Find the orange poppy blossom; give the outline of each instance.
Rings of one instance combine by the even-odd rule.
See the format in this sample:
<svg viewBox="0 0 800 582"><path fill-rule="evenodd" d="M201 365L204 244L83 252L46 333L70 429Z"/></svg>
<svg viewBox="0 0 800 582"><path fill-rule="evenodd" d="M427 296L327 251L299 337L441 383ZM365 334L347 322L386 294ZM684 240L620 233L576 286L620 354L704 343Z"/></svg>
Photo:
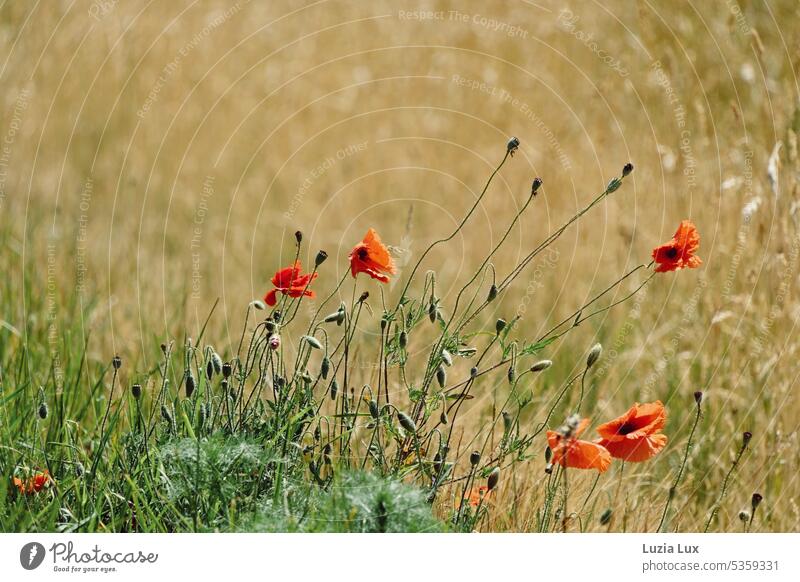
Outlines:
<svg viewBox="0 0 800 582"><path fill-rule="evenodd" d="M464 501L471 507L478 507L483 502L484 504L488 502L491 492L486 484L476 487L472 487L467 494Z"/></svg>
<svg viewBox="0 0 800 582"><path fill-rule="evenodd" d="M654 272L667 272L685 268L697 268L702 264L702 260L694 254L699 248L700 236L693 222L689 220L682 220L675 234L671 240L655 248L652 252L652 258L658 265Z"/></svg>
<svg viewBox="0 0 800 582"><path fill-rule="evenodd" d="M552 463L566 467L582 469L596 469L602 473L608 469L612 460L610 453L603 447L595 443L578 439L581 433L585 430L589 423L588 417L581 420L576 415L568 418L564 426L556 430L547 431L547 440L552 453Z"/></svg>
<svg viewBox="0 0 800 582"><path fill-rule="evenodd" d="M668 441L667 436L661 433L666 421L666 409L660 400L655 402L642 404L636 403L623 415L597 427L597 433L602 437L595 442L608 450L612 457L631 462L643 462L653 457L663 449Z"/></svg>
<svg viewBox="0 0 800 582"><path fill-rule="evenodd" d="M361 242L354 246L349 255L352 276L356 277L358 273L365 273L376 280L386 283L390 280L388 276L396 274L396 267L387 247L383 243L375 230L370 228Z"/></svg>
<svg viewBox="0 0 800 582"><path fill-rule="evenodd" d="M51 478L48 470L36 473L31 477L25 480L18 477L13 477L13 484L18 489L21 494L31 494L40 492L51 480Z"/></svg>
<svg viewBox="0 0 800 582"><path fill-rule="evenodd" d="M270 306L275 306L277 302L277 292L295 298L305 296L313 298L316 294L307 288L313 280L317 278L318 273L311 273L303 274L300 260L298 260L292 265L284 268L276 272L271 281L275 288L269 291L264 298L265 303Z"/></svg>

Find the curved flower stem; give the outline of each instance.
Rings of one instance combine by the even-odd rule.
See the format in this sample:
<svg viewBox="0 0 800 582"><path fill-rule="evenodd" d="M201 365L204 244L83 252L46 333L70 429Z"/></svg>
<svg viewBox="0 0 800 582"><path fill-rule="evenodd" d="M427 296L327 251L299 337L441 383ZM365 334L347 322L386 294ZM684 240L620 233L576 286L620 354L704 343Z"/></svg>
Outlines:
<svg viewBox="0 0 800 582"><path fill-rule="evenodd" d="M704 533L708 532L711 524L718 512L726 494L729 481L732 475L736 469L743 455L747 448L747 442L743 442L722 484L720 495L718 499L715 503L705 525Z"/></svg>

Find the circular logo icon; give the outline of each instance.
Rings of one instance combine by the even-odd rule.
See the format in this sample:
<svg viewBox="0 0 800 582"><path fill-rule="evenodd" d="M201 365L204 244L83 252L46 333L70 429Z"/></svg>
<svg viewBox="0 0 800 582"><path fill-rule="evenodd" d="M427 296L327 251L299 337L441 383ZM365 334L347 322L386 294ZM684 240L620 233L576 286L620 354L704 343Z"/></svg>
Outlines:
<svg viewBox="0 0 800 582"><path fill-rule="evenodd" d="M37 542L30 542L23 546L20 552L20 562L23 568L27 570L33 570L41 565L45 557L45 549L43 545Z"/></svg>

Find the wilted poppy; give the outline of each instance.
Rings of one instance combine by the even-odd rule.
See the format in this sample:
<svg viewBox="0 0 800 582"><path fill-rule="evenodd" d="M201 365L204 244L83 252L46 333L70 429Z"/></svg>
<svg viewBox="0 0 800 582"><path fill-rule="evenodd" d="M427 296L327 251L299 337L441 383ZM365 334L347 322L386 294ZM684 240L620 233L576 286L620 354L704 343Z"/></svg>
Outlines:
<svg viewBox="0 0 800 582"><path fill-rule="evenodd" d="M627 461L638 462L647 461L663 449L667 442L667 436L661 433L666 421L666 411L660 400L650 403L642 404L636 403L623 415L598 427L597 432L602 438L595 442L607 449L613 457Z"/></svg>
<svg viewBox="0 0 800 582"><path fill-rule="evenodd" d="M671 240L655 248L652 253L652 258L658 265L654 271L659 272L667 272L685 268L696 268L702 264L702 260L694 254L699 248L700 236L694 224L689 220L683 220Z"/></svg>
<svg viewBox="0 0 800 582"><path fill-rule="evenodd" d="M395 265L387 247L382 243L380 238L374 229L370 228L361 242L352 249L349 255L352 276L356 277L358 273L366 273L371 277L385 283L389 281L388 275L392 275L396 273Z"/></svg>
<svg viewBox="0 0 800 582"><path fill-rule="evenodd" d="M275 288L269 291L264 298L265 303L270 306L275 306L277 302L277 292L295 298L300 297L304 295L313 298L316 294L307 288L313 280L317 278L317 273L311 273L303 274L300 261L296 261L293 265L284 268L276 272L272 279L272 283Z"/></svg>
<svg viewBox="0 0 800 582"><path fill-rule="evenodd" d="M598 444L576 438L585 430L589 423L589 419L578 420L578 417L570 417L564 426L554 431L547 431L548 444L552 452L552 463L566 467L582 469L596 469L601 472L607 471L611 463L611 456L606 449Z"/></svg>
<svg viewBox="0 0 800 582"><path fill-rule="evenodd" d="M28 479L24 480L18 477L13 477L13 485L23 494L30 494L37 493L43 489L51 480L51 478L48 470L36 473Z"/></svg>

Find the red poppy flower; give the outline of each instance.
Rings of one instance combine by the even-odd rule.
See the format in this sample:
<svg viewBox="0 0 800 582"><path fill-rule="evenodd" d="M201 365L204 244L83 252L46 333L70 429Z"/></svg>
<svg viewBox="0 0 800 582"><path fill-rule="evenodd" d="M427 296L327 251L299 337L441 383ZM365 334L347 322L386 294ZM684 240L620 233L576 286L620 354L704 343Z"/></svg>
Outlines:
<svg viewBox="0 0 800 582"><path fill-rule="evenodd" d="M276 272L272 279L272 283L275 288L269 291L264 298L265 303L270 306L275 306L277 302L277 293L279 292L294 298L300 297L304 295L313 298L315 293L307 288L313 280L317 278L317 273L311 273L303 274L300 261L295 261L294 265L286 267Z"/></svg>
<svg viewBox="0 0 800 582"><path fill-rule="evenodd" d="M685 268L696 268L702 264L702 260L693 254L699 249L700 236L694 224L689 220L684 220L680 224L675 234L671 240L655 248L652 253L652 257L658 265L655 272L667 272Z"/></svg>
<svg viewBox="0 0 800 582"><path fill-rule="evenodd" d="M485 484L477 487L472 487L467 494L466 500L471 507L476 507L487 502L491 494L491 492Z"/></svg>
<svg viewBox="0 0 800 582"><path fill-rule="evenodd" d="M25 480L15 477L13 479L14 486L19 490L21 494L30 494L37 493L43 489L51 480L48 469L44 471L35 473L32 477Z"/></svg>
<svg viewBox="0 0 800 582"><path fill-rule="evenodd" d="M597 431L601 438L595 442L607 449L612 456L626 461L641 462L650 459L664 448L667 442L667 436L661 433L666 421L666 411L660 400L652 403L641 404L636 403L623 415L598 427Z"/></svg>
<svg viewBox="0 0 800 582"><path fill-rule="evenodd" d="M567 467L582 469L596 469L601 473L606 471L611 463L611 456L607 450L598 444L577 439L589 424L589 418L578 421L577 417L568 419L566 425L555 431L547 431L548 444L552 452L552 463Z"/></svg>
<svg viewBox="0 0 800 582"><path fill-rule="evenodd" d="M389 281L388 275L396 274L396 269L387 247L382 243L380 238L374 229L370 228L362 241L353 248L349 255L352 276L356 277L358 273L366 273L371 277L385 283Z"/></svg>

